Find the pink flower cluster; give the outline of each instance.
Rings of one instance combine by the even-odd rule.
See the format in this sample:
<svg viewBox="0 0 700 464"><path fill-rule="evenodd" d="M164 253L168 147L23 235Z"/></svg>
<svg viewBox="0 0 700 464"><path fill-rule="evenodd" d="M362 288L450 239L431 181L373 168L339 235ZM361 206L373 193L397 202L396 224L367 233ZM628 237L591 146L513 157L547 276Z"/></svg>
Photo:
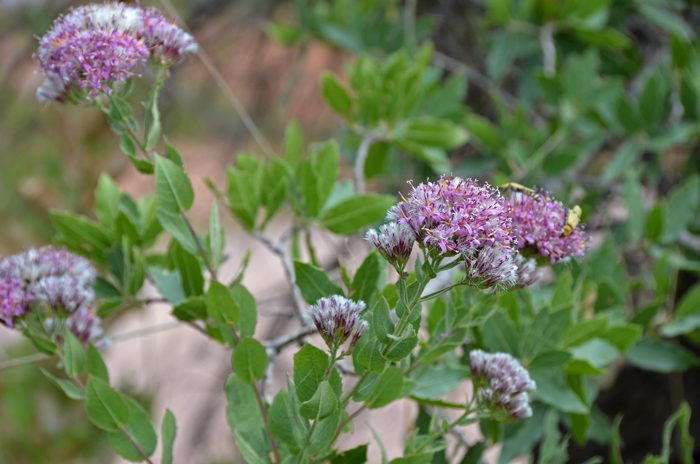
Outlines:
<svg viewBox="0 0 700 464"><path fill-rule="evenodd" d="M582 227L578 226L565 233L565 228L570 211L564 204L556 200L547 192L541 192L536 196L520 192L510 193L506 200L512 221L513 230L517 238L517 247L520 253L528 257L539 258L547 258L552 265L559 261L572 256L581 257L587 246L588 239L583 237Z"/></svg>
<svg viewBox="0 0 700 464"><path fill-rule="evenodd" d="M51 29L40 39L38 51L33 55L39 59L40 67L46 76L45 82L37 91L38 100L65 102L82 96L95 97L102 93L111 93L114 83L125 81L135 75L133 70L137 64L151 58L166 65L174 63L185 54L197 50L193 38L163 16L159 11L113 2L102 4L91 4L73 9L56 20Z"/></svg>
<svg viewBox="0 0 700 464"><path fill-rule="evenodd" d="M470 363L475 392L480 391L480 395L487 407L496 418L504 420L520 420L532 416L532 411L529 404L529 397L527 392L536 388L535 382L530 378L529 374L515 358L506 353L487 353L481 350L471 350L470 355Z"/></svg>
<svg viewBox="0 0 700 464"><path fill-rule="evenodd" d="M71 329L79 340L87 340L102 333L99 328L100 318L94 315L95 297L93 286L97 273L89 260L65 250L48 246L40 248L31 248L20 253L0 260L0 322L10 327L14 327L16 321L32 311L40 303L48 305L59 318L46 319L48 329L59 327L59 319L65 319L65 324Z"/></svg>

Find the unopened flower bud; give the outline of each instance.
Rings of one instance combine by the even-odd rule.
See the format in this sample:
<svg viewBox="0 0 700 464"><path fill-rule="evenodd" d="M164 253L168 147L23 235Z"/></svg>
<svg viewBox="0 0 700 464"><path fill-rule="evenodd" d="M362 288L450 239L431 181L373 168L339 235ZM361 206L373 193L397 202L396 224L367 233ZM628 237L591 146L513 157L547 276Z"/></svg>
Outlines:
<svg viewBox="0 0 700 464"><path fill-rule="evenodd" d="M526 392L536 388L535 382L531 379L527 370L512 356L506 353L487 353L481 350L471 350L470 355L470 364L475 391L480 397L494 418L501 420L519 420L532 416L532 411L529 405L529 398Z"/></svg>
<svg viewBox="0 0 700 464"><path fill-rule="evenodd" d="M365 239L374 245L382 256L388 261L401 270L410 258L415 238L413 233L409 226L404 223L392 222L381 226L378 231L373 229L367 232Z"/></svg>
<svg viewBox="0 0 700 464"><path fill-rule="evenodd" d="M363 301L356 302L339 295L335 295L328 298L321 298L309 310L309 315L316 326L319 332L331 349L336 349L352 337L351 343L356 343L359 338L368 326L367 322L360 319L360 313L367 307Z"/></svg>

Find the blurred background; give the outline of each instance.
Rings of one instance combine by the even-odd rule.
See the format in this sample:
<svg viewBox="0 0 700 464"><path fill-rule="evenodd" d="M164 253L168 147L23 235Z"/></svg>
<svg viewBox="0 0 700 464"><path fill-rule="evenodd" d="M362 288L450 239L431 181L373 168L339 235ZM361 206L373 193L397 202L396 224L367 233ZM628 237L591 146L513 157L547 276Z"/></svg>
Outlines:
<svg viewBox="0 0 700 464"><path fill-rule="evenodd" d="M297 120L307 140L321 141L338 136L346 159L347 178L358 142L321 98L319 75L329 69L345 79L344 65L362 55L384 59L397 50L430 40L434 46L430 78L451 83L439 104L443 116L466 126L472 138L437 164L382 143L370 154L371 191L405 191L405 181L452 173L495 183L514 181L551 190L561 201L579 205L594 247L586 260L568 267L574 276L585 275L595 289L590 311L613 309L662 341L661 356L627 356L601 380L601 392L596 402L601 431L583 448L571 441L568 461L583 462L595 455L607 456L611 421L621 413L624 461L641 462L648 453L659 454L663 421L686 399L693 410L690 433L700 439L699 324L666 338L656 330L683 304L687 314L700 314L700 46L697 37L700 3L668 0L307 0L179 0L174 7L276 152L280 149L287 123ZM0 0L0 255L10 255L26 247L49 243L54 233L48 213L53 209L92 215L93 191L103 170L135 197L153 190L121 152L105 118L85 108L40 104L34 96L44 77L35 73L37 40L61 12L80 3L63 0ZM122 384L160 419L165 406L173 408L183 429L176 445L185 462L239 462L223 416L221 387L229 371L228 354L185 328L175 328L166 310L108 321L121 355L109 352L106 358ZM0 332L0 463L115 463L106 436L84 420L81 404L69 401L33 365L15 366L11 361L35 352L4 328ZM197 192L193 219L204 225L213 197L202 181L206 176L221 186L225 169L238 152L261 153L239 116L196 56L176 66L161 95L164 132L181 151ZM229 251L235 264L249 247L256 258L244 282L255 295L270 293L270 282L283 283L282 273L268 281L264 271L277 263L229 222ZM418 412L397 406L385 413L405 424L390 439L400 449ZM287 331L288 318L274 316L275 299L270 302L264 336ZM157 0L141 1L142 5L165 9ZM330 244L324 254L329 262L337 251ZM172 348L193 337L197 340L175 352ZM359 435L357 445L372 440ZM158 340L155 349L143 340Z"/></svg>

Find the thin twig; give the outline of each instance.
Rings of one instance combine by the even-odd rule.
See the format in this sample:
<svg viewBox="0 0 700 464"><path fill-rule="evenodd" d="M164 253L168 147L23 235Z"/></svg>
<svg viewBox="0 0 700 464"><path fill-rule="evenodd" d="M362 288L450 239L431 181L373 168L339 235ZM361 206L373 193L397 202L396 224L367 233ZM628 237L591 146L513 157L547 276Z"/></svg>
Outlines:
<svg viewBox="0 0 700 464"><path fill-rule="evenodd" d="M200 44L196 52L202 62L240 118L241 120L258 144L267 158L271 159L275 157L274 152L269 144L246 110L211 60ZM171 16L176 17L181 17L176 9L173 5L170 0L160 0L161 3ZM181 20L181 26L191 33L191 29Z"/></svg>
<svg viewBox="0 0 700 464"><path fill-rule="evenodd" d="M280 244L276 245L259 231L256 231L253 235L256 239L281 259L286 277L292 289L293 307L295 315L299 320L302 325L309 325L303 316L304 304L304 300L299 289L296 284L296 277L293 262L290 255L286 249L286 243L297 229L294 225L284 233L280 240Z"/></svg>
<svg viewBox="0 0 700 464"><path fill-rule="evenodd" d="M553 36L555 29L553 23L548 23L541 27L539 34L539 40L543 55L543 72L546 78L550 78L554 77L556 73L556 49Z"/></svg>
<svg viewBox="0 0 700 464"><path fill-rule="evenodd" d="M212 279L218 281L217 274L213 263L209 258L195 230L186 213L183 211L181 215L185 222L195 242L200 254L211 274Z"/></svg>
<svg viewBox="0 0 700 464"><path fill-rule="evenodd" d="M357 193L361 194L365 193L364 174L364 168L371 146L383 138L381 134L372 130L364 135L359 146L355 161L354 172L355 185Z"/></svg>
<svg viewBox="0 0 700 464"><path fill-rule="evenodd" d="M285 335L273 340L263 342L263 344L266 348L273 349L277 353L281 352L285 347L294 343L308 336L317 332L317 329L313 326L305 326L294 333Z"/></svg>
<svg viewBox="0 0 700 464"><path fill-rule="evenodd" d="M467 79L482 90L490 95L499 97L511 110L518 104L518 98L504 90L496 83L469 65L463 62L438 51L433 52L433 64L437 66L453 72L465 72Z"/></svg>
<svg viewBox="0 0 700 464"><path fill-rule="evenodd" d="M4 361L0 363L0 371L12 368L30 364L40 362L47 359L50 359L51 357L42 353L36 353L34 354Z"/></svg>

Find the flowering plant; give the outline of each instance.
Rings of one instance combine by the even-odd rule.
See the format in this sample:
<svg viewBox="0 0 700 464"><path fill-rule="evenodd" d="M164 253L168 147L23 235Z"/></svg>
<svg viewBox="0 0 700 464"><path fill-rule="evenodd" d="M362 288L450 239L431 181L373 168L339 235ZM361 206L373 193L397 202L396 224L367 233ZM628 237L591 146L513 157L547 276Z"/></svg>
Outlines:
<svg viewBox="0 0 700 464"><path fill-rule="evenodd" d="M144 285L151 283L172 309L172 316L232 350L232 371L224 387L228 401L227 417L241 455L248 463L362 463L368 460L366 445L346 451L338 442L365 409L378 409L400 400L410 401L432 418L413 434L394 464L420 464L453 458L476 463L486 447L501 444L506 458L529 452L545 433L558 437L548 448L565 446L568 439L557 435L560 417L580 444L590 439L594 416L595 378L638 342L642 329L613 311L594 313L590 300L598 290L589 286L579 261L588 258L590 243L578 206L569 207L544 190L495 186L451 174L447 153L468 140L462 98L450 98L451 82L438 82L430 65L433 49L408 45L381 62L366 55L347 67L349 86L329 72L322 75L320 88L329 106L343 118L356 149L353 165L354 187L340 180L341 144L334 139L305 150L300 128L290 124L280 156L259 140L268 160L241 153L226 173L226 187L208 185L216 196L205 235L189 220L195 192L178 150L162 135L158 94L178 62L200 51L192 36L157 10L113 2L78 7L58 18L40 42L35 56L46 79L36 95L49 104L77 104L102 112L119 138L119 146L138 171L155 186L155 197L132 198L104 173L95 194L95 220L67 213L52 213L58 247L31 248L0 261L0 323L25 335L39 351L58 358L66 378L50 377L71 399L84 400L88 420L108 434L114 450L127 460L151 462L159 440L150 417L136 401L113 387L100 352L110 344L100 324L103 317L151 302L141 296ZM220 279L220 269L227 260L220 211L230 213L248 234L279 257L289 284L289 307L301 328L270 340L256 338L257 303L242 283L246 259L234 279ZM364 191L372 150L379 145L396 149L439 174L437 180L414 183L399 198ZM364 235L367 254L355 270L341 264L339 278L333 278L320 266L311 232L317 230L354 238ZM273 393L269 385L278 355L300 344L285 388ZM161 424L162 463L172 463L175 416L168 410ZM138 78L150 86L143 122L136 119L130 92ZM292 217L277 243L270 238L269 226L282 210ZM484 438L477 443L460 438L460 427L478 423ZM316 332L326 345L324 350L309 342ZM166 252L155 245L160 236L170 241ZM456 446L447 446L450 435L458 437ZM532 437L521 432L531 425Z"/></svg>

